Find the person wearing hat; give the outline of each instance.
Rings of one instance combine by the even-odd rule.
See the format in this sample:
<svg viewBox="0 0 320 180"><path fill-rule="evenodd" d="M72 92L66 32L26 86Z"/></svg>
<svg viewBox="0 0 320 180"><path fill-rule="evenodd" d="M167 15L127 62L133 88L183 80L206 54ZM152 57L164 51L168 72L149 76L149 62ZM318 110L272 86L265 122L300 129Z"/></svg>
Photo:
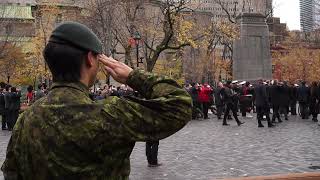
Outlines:
<svg viewBox="0 0 320 180"><path fill-rule="evenodd" d="M310 115L312 115L312 119L314 122L318 122L318 119L317 119L319 112L319 87L317 82L315 81L313 82L312 83L310 89L310 106L309 104L310 111Z"/></svg>
<svg viewBox="0 0 320 180"><path fill-rule="evenodd" d="M287 86L287 82L282 82L278 83L280 84L280 93L279 97L280 104L279 113L280 111L282 115L283 113L285 117L285 120L288 120L288 116L290 101L290 90L288 84Z"/></svg>
<svg viewBox="0 0 320 180"><path fill-rule="evenodd" d="M225 105L226 103L226 108L224 113L223 126L229 126L229 124L227 124L227 118L229 114L230 110L231 110L236 121L238 125L239 126L243 124L243 122L242 122L238 119L236 105L236 92L232 89L231 85L231 81L228 81L224 88L222 94L223 92L223 98Z"/></svg>
<svg viewBox="0 0 320 180"><path fill-rule="evenodd" d="M281 90L282 90L280 86L279 85L277 80L274 80L273 84L270 88L270 101L272 106L273 114L272 119L272 123L275 123L276 118L277 118L279 123L282 123L283 121L281 119L279 111L282 99L280 96L281 96Z"/></svg>
<svg viewBox="0 0 320 180"><path fill-rule="evenodd" d="M242 117L247 117L247 112L249 112L252 110L250 109L252 106L252 94L253 96L250 86L249 88L250 82L245 82L245 81L241 83L243 86L240 93L240 108L242 115Z"/></svg>
<svg viewBox="0 0 320 180"><path fill-rule="evenodd" d="M264 127L263 123L262 125L263 116L266 116L267 121L268 125L269 128L274 127L274 126L271 121L269 114L270 114L269 103L267 91L265 83L264 85L262 78L261 80L258 80L258 84L254 89L255 93L254 94L255 98L254 96L255 101L257 114L258 126L260 128Z"/></svg>
<svg viewBox="0 0 320 180"><path fill-rule="evenodd" d="M306 82L305 81L301 82L301 86L297 89L298 99L300 110L301 115L302 119L309 119L310 112L309 109L309 104L311 97L310 89L306 86Z"/></svg>
<svg viewBox="0 0 320 180"><path fill-rule="evenodd" d="M296 111L297 103L297 88L296 84L291 84L289 88L290 88L290 111L291 115L296 116L297 114L297 109Z"/></svg>
<svg viewBox="0 0 320 180"><path fill-rule="evenodd" d="M219 120L223 118L221 118L223 111L224 103L222 97L222 93L224 89L223 83L221 82L219 82L217 87L218 88L214 89L214 100L217 110L217 117Z"/></svg>
<svg viewBox="0 0 320 180"><path fill-rule="evenodd" d="M49 94L35 102L32 106L21 115L14 128L7 150L6 158L2 168L5 179L30 179L34 180L57 179L128 179L130 172L130 155L137 141L159 140L168 137L184 127L191 118L192 112L192 100L188 93L173 80L166 77L159 76L139 70L133 70L126 65L102 54L102 44L95 34L88 28L81 24L73 22L66 22L56 27L52 34L49 41L44 50L44 58L53 76L53 83ZM139 92L143 99L132 97L127 98L111 97L97 103L89 98L89 88L94 84L99 67L99 61L103 67L116 81L127 85Z"/></svg>

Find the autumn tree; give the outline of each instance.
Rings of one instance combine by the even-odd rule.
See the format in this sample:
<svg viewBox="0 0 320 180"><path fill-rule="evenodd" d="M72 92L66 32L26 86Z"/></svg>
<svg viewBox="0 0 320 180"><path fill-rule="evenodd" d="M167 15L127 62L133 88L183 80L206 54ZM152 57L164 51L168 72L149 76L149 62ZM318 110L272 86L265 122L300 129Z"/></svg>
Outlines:
<svg viewBox="0 0 320 180"><path fill-rule="evenodd" d="M274 74L274 78L283 81L288 81L292 83L297 83L297 80L301 80L306 81L310 83L313 81L318 81L320 78L319 72L320 74L320 46L316 42L312 43L308 40L301 38L301 34L296 34L291 32L284 42L281 44L279 44L274 48L273 53Z"/></svg>
<svg viewBox="0 0 320 180"><path fill-rule="evenodd" d="M30 13L28 14L28 7L22 7L19 9L9 4L0 4L0 21L1 25L0 30L0 73L2 81L9 83L13 82L16 83L21 77L19 76L18 69L25 63L24 61L26 57L23 46L23 39L26 38L22 36L30 33L31 32L22 32L14 28L17 22L16 19L20 19L20 21L27 25L33 19L31 16L31 7L30 9ZM25 10L27 13L23 14L20 11Z"/></svg>
<svg viewBox="0 0 320 180"><path fill-rule="evenodd" d="M192 29L194 28L193 23L188 20L184 18L184 13L190 11L188 1L181 0L177 1L171 0L167 0L162 3L157 11L150 12L151 16L147 16L145 22L141 28L148 27L141 30L143 32L142 36L143 40L143 47L146 63L146 67L147 71L152 71L161 53L168 51L176 51L188 46L194 45L194 38L191 33Z"/></svg>
<svg viewBox="0 0 320 180"><path fill-rule="evenodd" d="M176 1L172 0L160 1L133 1L131 0L127 1L123 0L117 1L104 1L94 0L90 3L95 5L92 5L88 8L92 15L89 19L92 19L92 22L97 22L97 29L95 30L101 39L106 39L105 44L111 39L103 37L112 37L113 46L115 54L123 54L125 58L124 62L134 68L136 67L133 56L139 54L143 54L146 64L145 63L147 71L152 71L161 53L167 50L178 50L185 46L191 45L191 42L185 38L186 33L186 25L181 15L184 11L188 9L187 1L182 0ZM111 22L111 30L112 34L110 34L110 29L103 27L103 23L108 21ZM117 11L112 11L112 18L108 20L107 18L109 9L117 9ZM139 43L134 39L138 32L141 39ZM139 46L139 51L135 53L137 46Z"/></svg>
<svg viewBox="0 0 320 180"><path fill-rule="evenodd" d="M25 54L23 53L22 48L14 44L10 43L6 43L5 47L4 45L2 51L3 56L0 57L0 74L2 78L2 80L6 80L7 83L11 83L10 79L18 79L18 75L20 75L17 73L19 68L23 67L25 58Z"/></svg>
<svg viewBox="0 0 320 180"><path fill-rule="evenodd" d="M60 17L61 12L58 6L56 6L55 1L51 1L53 2L37 5L38 9L36 9L36 35L34 39L33 37L33 45L31 54L33 59L36 63L31 62L31 64L36 64L37 67L40 62L43 62L44 70L45 71L38 71L42 74L37 74L38 76L42 76L46 81L49 77L49 75L47 66L43 58L43 56L41 52L45 47L48 43L50 35L57 23L61 22L61 15ZM31 68L37 68L32 66L31 66Z"/></svg>

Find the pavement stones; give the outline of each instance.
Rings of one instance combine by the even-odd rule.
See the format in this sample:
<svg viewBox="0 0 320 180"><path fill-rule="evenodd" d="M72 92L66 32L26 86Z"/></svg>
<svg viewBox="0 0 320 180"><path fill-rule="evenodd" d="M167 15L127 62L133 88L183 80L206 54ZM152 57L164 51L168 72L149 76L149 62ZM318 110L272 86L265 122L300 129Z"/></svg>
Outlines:
<svg viewBox="0 0 320 180"><path fill-rule="evenodd" d="M240 127L237 126L235 121L230 121L231 126L222 126L222 121L217 119L211 114L211 119L199 121L192 121L183 129L174 135L164 140L160 141L159 152L159 162L164 164L156 168L147 167L147 163L145 155L145 143L137 142L131 156L131 171L130 180L201 180L218 179L230 177L237 177L263 175L269 175L291 173L314 172L319 171L316 166L320 166L320 126L310 120L303 120L295 116L291 116L289 121L279 124L274 128L258 128L256 119L239 118L246 123ZM0 163L2 164L5 158L6 147L11 134L7 131L0 131ZM0 180L4 179L0 175Z"/></svg>

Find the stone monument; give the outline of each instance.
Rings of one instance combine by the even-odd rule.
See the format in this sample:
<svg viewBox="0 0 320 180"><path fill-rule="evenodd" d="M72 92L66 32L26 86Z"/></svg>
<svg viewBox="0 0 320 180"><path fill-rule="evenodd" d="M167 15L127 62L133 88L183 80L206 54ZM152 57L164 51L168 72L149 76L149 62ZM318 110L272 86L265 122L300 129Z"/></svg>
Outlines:
<svg viewBox="0 0 320 180"><path fill-rule="evenodd" d="M268 26L265 17L261 14L245 13L238 17L238 22L240 25L240 38L234 42L233 53L233 80L244 80L249 81L261 79L272 79L272 64L270 47L269 32Z"/></svg>

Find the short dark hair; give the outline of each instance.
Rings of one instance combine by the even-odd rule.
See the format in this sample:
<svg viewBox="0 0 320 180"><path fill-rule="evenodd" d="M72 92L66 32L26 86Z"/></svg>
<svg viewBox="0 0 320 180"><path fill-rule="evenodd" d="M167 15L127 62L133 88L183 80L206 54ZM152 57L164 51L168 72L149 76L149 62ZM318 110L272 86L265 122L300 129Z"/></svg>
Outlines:
<svg viewBox="0 0 320 180"><path fill-rule="evenodd" d="M11 92L17 92L16 87L11 87Z"/></svg>
<svg viewBox="0 0 320 180"><path fill-rule="evenodd" d="M5 88L7 92L8 90L9 92L9 90L11 86L12 85L7 84Z"/></svg>
<svg viewBox="0 0 320 180"><path fill-rule="evenodd" d="M86 59L86 57L89 52L89 51L77 48L73 46L66 44L59 44L51 42L49 42L46 46L44 50L44 56L45 60L48 65L53 77L53 81L56 82L77 82L80 80L81 76L81 67L84 63Z"/></svg>
<svg viewBox="0 0 320 180"><path fill-rule="evenodd" d="M43 86L43 84L38 84L38 88L40 91Z"/></svg>
<svg viewBox="0 0 320 180"><path fill-rule="evenodd" d="M29 93L33 91L33 86L31 85L30 84L27 88L27 90Z"/></svg>

